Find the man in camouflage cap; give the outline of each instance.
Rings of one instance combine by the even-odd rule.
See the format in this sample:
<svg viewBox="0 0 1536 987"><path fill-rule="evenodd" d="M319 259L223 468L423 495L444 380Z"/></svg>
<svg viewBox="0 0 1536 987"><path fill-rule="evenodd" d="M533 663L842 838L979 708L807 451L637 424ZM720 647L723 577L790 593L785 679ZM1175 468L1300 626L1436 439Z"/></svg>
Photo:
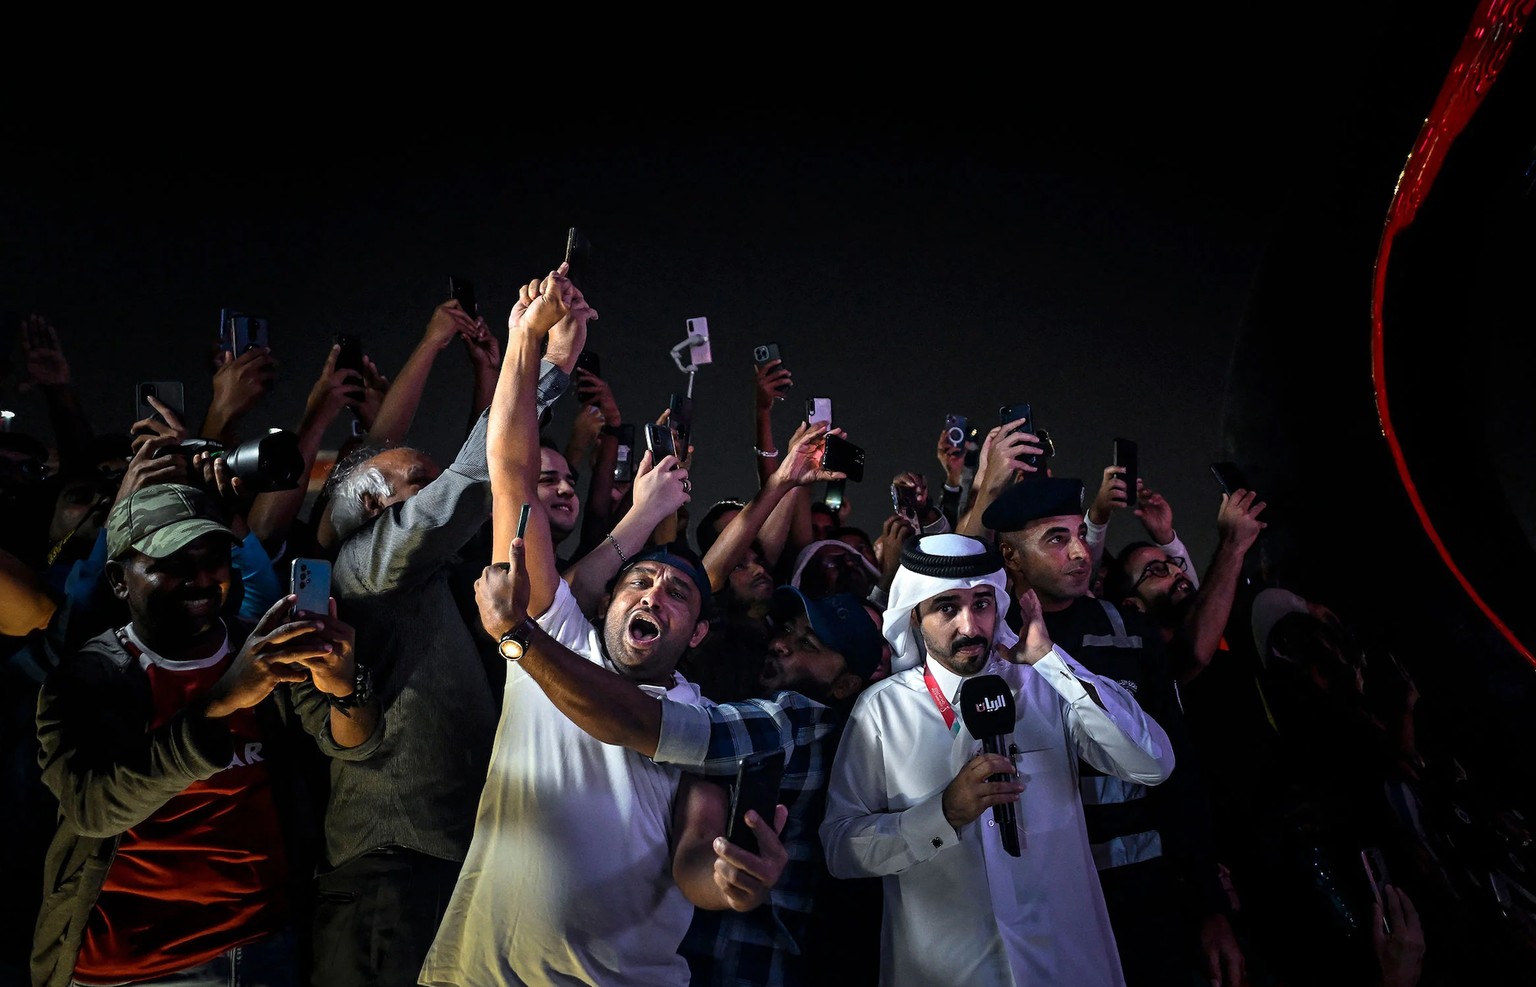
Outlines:
<svg viewBox="0 0 1536 987"><path fill-rule="evenodd" d="M293 876L308 877L295 801L284 797L294 774L284 760L284 735L297 719L325 754L342 759L367 758L381 737L377 704L358 681L351 628L328 615L293 619L291 596L280 599L252 629L226 622L220 614L231 584L231 548L236 539L202 489L159 483L128 493L108 516L106 580L131 617L65 657L42 686L37 717L43 780L59 800L60 823L48 852L32 962L35 984L154 982L170 977L299 983L290 916L305 889L289 885Z"/></svg>

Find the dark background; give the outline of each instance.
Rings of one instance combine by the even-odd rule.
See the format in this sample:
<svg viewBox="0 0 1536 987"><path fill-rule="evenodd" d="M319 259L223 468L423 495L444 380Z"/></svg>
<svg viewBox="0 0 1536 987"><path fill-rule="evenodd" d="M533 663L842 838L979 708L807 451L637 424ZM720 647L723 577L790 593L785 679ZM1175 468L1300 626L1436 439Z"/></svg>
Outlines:
<svg viewBox="0 0 1536 987"><path fill-rule="evenodd" d="M838 424L869 451L869 480L849 492L853 523L876 530L889 510L885 481L900 469L920 469L937 482L936 438L949 412L991 425L1001 404L1028 400L1058 446L1057 474L1083 477L1092 496L1116 435L1139 441L1142 477L1173 503L1178 530L1202 566L1212 552L1218 494L1206 464L1228 457L1223 421L1232 360L1267 243L1313 184L1357 152L1348 135L1363 114L1399 122L1376 195L1381 205L1472 7L1442 4L1435 19L1394 4L1367 4L1323 17L1305 7L1254 14L1189 12L1037 28L1006 61L975 52L963 73L926 63L858 68L830 59L812 76L786 63L756 86L723 84L683 100L663 68L567 97L553 110L530 94L391 102L387 91L332 101L236 95L220 120L107 92L67 115L41 115L40 139L20 142L0 165L0 305L43 314L59 329L98 428L123 427L137 379L184 379L192 410L207 406L206 348L223 305L269 317L282 378L247 426L293 424L334 332L355 332L386 374L399 369L454 272L476 280L483 312L500 333L519 284L558 262L567 225L582 225L595 243L589 298L602 315L591 335L628 421L650 420L686 382L667 356L693 315L709 318L716 359L696 379L697 507L752 491L751 347L777 340L797 383L776 424L783 443L805 396L831 395ZM411 439L446 463L462 435L468 365L453 349L441 356ZM0 392L24 429L42 427L41 402L13 391ZM1133 518L1111 528L1112 548L1141 533ZM574 403L558 405L555 431L562 436Z"/></svg>

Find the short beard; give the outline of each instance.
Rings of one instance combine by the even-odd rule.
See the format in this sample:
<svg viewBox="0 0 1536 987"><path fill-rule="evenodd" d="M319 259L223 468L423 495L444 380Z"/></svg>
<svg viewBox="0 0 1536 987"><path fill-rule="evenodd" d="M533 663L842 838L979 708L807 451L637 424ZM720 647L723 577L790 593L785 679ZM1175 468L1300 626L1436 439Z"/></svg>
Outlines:
<svg viewBox="0 0 1536 987"><path fill-rule="evenodd" d="M964 675L972 675L982 670L990 663L992 642L982 637L968 637L956 639L948 649L937 648L923 636L923 644L928 655L939 661L941 665L955 674ZM958 650L974 644L982 644L983 650L975 658L956 658Z"/></svg>

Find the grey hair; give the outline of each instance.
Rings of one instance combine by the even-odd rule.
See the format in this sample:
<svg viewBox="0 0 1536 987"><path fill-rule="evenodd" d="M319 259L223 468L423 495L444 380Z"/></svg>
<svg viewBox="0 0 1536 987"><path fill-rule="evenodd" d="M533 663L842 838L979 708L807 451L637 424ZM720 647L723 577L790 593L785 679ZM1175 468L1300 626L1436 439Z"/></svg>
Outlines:
<svg viewBox="0 0 1536 987"><path fill-rule="evenodd" d="M392 486L377 467L368 466L351 470L338 480L332 491L331 522L339 539L344 540L364 526L374 515L367 510L365 499L369 494L381 500L388 500L394 493Z"/></svg>

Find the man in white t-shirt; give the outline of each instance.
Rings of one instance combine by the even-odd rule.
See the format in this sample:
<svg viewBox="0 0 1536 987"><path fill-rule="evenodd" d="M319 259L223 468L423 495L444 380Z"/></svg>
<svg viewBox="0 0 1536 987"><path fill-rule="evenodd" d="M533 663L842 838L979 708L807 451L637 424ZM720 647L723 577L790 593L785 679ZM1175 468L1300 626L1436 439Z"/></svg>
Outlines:
<svg viewBox="0 0 1536 987"><path fill-rule="evenodd" d="M505 559L517 530L520 507L529 513L516 555L528 574L528 597L514 601L521 613L499 644L509 662L505 698L467 860L419 979L426 985L526 984L685 985L689 968L676 951L696 907L749 910L764 902L787 859L776 835L788 811L780 805L772 822L748 815L761 852L748 853L723 839L728 805L723 788L623 748L600 743L567 719L515 662L526 649L555 642L624 676L654 696L698 702L699 691L674 671L679 657L708 633L709 580L701 564L680 544L643 550L653 522L643 517L622 519L602 551L616 551L625 564L603 605L601 629L587 620L559 573L549 524L536 490L540 465L534 383L547 308L574 310L586 304L560 272L523 287L490 415L487 450L492 480L494 544ZM688 483L671 456L661 459L650 482Z"/></svg>

